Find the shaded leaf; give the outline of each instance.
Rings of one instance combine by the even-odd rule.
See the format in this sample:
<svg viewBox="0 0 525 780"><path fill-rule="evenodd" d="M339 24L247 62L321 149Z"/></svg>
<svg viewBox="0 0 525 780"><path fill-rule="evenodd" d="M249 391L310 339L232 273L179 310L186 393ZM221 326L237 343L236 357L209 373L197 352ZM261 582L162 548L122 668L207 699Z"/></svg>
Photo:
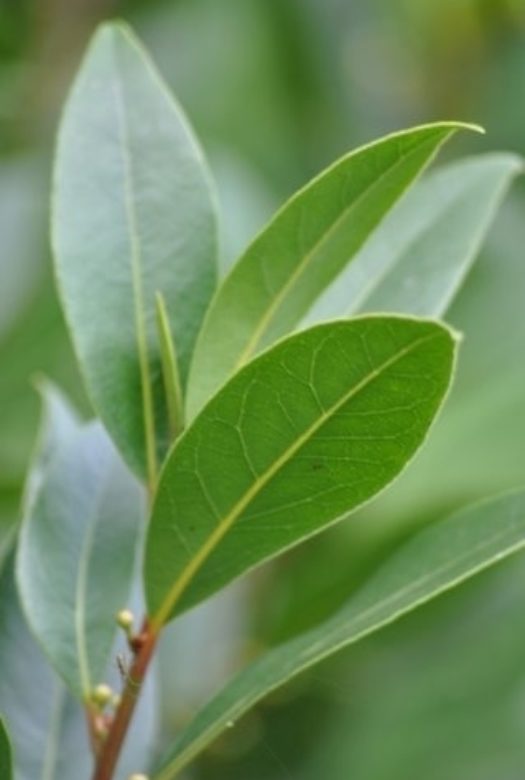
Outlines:
<svg viewBox="0 0 525 780"><path fill-rule="evenodd" d="M442 593L456 586L473 575L525 547L525 492L516 492L463 510L417 534L390 558L344 608L314 629L267 653L235 677L197 716L183 732L162 769L154 776L155 780L171 780L217 736L263 697L301 672L347 646L360 640Z"/></svg>
<svg viewBox="0 0 525 780"><path fill-rule="evenodd" d="M183 384L197 331L216 281L216 219L204 160L184 117L138 42L124 26L112 24L102 26L94 38L68 100L61 126L54 173L53 240L59 286L74 344L93 404L130 466L154 480L157 455L163 453L169 440L167 413L161 374L161 354L155 314L155 294L160 291L166 301Z"/></svg>
<svg viewBox="0 0 525 780"><path fill-rule="evenodd" d="M11 556L0 575L0 669L0 698L1 708L13 739L15 780L85 780L91 768L91 758L87 738L84 713L46 663L41 651L34 641L28 629L19 604L13 574L13 561Z"/></svg>
<svg viewBox="0 0 525 780"><path fill-rule="evenodd" d="M499 205L511 181L523 168L523 162L514 154L487 154L453 163L431 173L409 191L373 234L354 261L326 291L316 303L304 322L308 325L328 317L343 316L368 311L389 311L426 316L441 316L447 310L458 291L476 256Z"/></svg>
<svg viewBox="0 0 525 780"><path fill-rule="evenodd" d="M13 776L12 771L12 752L10 740L3 719L0 717L0 777L4 780L12 780Z"/></svg>
<svg viewBox="0 0 525 780"><path fill-rule="evenodd" d="M443 123L425 126L394 134L362 148L342 158L296 194L278 213L254 241L220 286L207 315L197 344L188 387L187 411L190 420L218 387L255 354L295 328L321 293L344 269L389 210L449 137L463 125L456 123Z"/></svg>
<svg viewBox="0 0 525 780"><path fill-rule="evenodd" d="M245 367L213 398L173 450L162 473L148 534L145 573L147 603L154 624L160 625L173 614L196 604L248 569L294 545L342 517L374 495L396 477L421 444L447 390L454 361L454 340L451 332L438 323L393 317L373 316L321 325L286 339Z"/></svg>
<svg viewBox="0 0 525 780"><path fill-rule="evenodd" d="M78 431L80 424L78 416L67 399L54 384L45 379L37 381L42 400L42 414L36 441L26 481L23 503L25 513L29 512L47 476L47 472L54 458L67 441Z"/></svg>
<svg viewBox="0 0 525 780"><path fill-rule="evenodd" d="M144 516L144 499L142 489L124 465L103 429L98 423L78 426L72 435L69 431L55 447L55 452L26 511L21 531L17 563L18 583L22 601L31 627L55 668L75 694L87 700L93 687L104 677L116 629L115 613L127 603Z"/></svg>

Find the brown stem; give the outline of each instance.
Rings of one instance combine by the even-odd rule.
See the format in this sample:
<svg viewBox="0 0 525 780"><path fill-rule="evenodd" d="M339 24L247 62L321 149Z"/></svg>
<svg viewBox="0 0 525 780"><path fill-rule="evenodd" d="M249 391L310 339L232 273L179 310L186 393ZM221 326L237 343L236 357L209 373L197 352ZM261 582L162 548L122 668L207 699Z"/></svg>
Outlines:
<svg viewBox="0 0 525 780"><path fill-rule="evenodd" d="M85 712L88 729L88 732L91 749L95 757L98 750L99 737L97 729L97 720L96 722L97 715L93 710L90 705L86 705Z"/></svg>
<svg viewBox="0 0 525 780"><path fill-rule="evenodd" d="M128 675L121 702L118 708L106 739L99 752L92 780L112 780L113 776L123 745L140 693L141 688L158 639L158 634L150 628L146 620L140 636L141 640L140 647L137 647L136 656Z"/></svg>

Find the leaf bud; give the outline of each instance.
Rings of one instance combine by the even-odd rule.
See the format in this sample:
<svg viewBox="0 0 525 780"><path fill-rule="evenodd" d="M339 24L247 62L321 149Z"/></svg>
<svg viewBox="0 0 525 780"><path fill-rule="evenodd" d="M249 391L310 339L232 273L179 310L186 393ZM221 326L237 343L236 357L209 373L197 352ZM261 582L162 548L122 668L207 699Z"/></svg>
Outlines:
<svg viewBox="0 0 525 780"><path fill-rule="evenodd" d="M93 702L97 705L101 707L105 706L109 703L113 696L113 692L111 688L107 685L102 683L103 684L99 684L93 689L91 697Z"/></svg>
<svg viewBox="0 0 525 780"><path fill-rule="evenodd" d="M116 616L116 621L118 626L128 633L130 632L133 626L134 622L134 616L132 612L127 609L123 609L118 612Z"/></svg>

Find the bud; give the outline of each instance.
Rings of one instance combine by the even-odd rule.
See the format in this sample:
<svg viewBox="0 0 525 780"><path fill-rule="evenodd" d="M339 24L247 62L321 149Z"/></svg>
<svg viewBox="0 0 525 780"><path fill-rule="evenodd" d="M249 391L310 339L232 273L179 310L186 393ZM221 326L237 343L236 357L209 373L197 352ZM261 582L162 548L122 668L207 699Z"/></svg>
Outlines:
<svg viewBox="0 0 525 780"><path fill-rule="evenodd" d="M133 626L134 622L134 616L132 612L127 609L123 609L117 613L116 617L116 621L119 627L128 633L130 632Z"/></svg>
<svg viewBox="0 0 525 780"><path fill-rule="evenodd" d="M143 774L134 774L129 777L129 780L149 780L148 776L147 776Z"/></svg>
<svg viewBox="0 0 525 780"><path fill-rule="evenodd" d="M111 706L115 709L116 709L120 706L121 702L121 696L118 694L114 694L111 699Z"/></svg>
<svg viewBox="0 0 525 780"><path fill-rule="evenodd" d="M112 689L108 685L104 684L98 684L93 690L91 696L93 702L99 706L102 707L106 706L110 701L112 699L113 693Z"/></svg>

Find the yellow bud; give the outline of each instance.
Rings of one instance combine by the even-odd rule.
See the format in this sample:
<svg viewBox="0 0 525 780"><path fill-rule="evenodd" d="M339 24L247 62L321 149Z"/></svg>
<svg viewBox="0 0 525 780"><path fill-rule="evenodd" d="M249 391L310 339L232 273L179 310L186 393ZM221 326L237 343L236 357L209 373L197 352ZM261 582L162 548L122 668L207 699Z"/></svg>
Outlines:
<svg viewBox="0 0 525 780"><path fill-rule="evenodd" d="M116 618L116 622L121 628L127 632L133 627L134 621L134 616L132 612L127 609L123 609L117 613Z"/></svg>
<svg viewBox="0 0 525 780"><path fill-rule="evenodd" d="M93 702L98 705L102 707L108 704L111 699L113 695L113 691L108 685L104 684L99 684L93 689L91 697Z"/></svg>
<svg viewBox="0 0 525 780"><path fill-rule="evenodd" d="M129 777L129 780L149 780L149 779L146 775L142 774L134 774Z"/></svg>

